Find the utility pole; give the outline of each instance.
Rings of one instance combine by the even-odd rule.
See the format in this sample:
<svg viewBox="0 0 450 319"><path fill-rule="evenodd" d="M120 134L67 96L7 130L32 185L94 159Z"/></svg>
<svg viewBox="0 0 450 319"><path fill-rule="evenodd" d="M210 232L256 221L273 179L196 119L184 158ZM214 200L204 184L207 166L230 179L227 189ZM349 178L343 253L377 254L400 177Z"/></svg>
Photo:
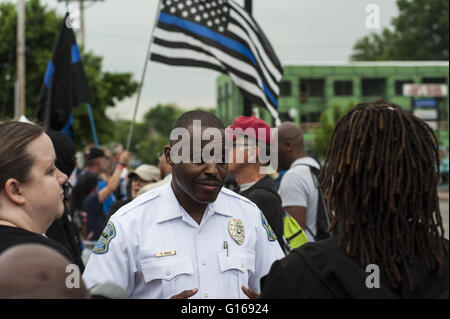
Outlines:
<svg viewBox="0 0 450 319"><path fill-rule="evenodd" d="M83 0L79 0L80 4L80 46L84 48L85 42L85 33L84 14L84 2Z"/></svg>
<svg viewBox="0 0 450 319"><path fill-rule="evenodd" d="M25 102L26 104L25 95L25 5L24 0L19 0L17 9L18 13L17 34L17 52L16 50L17 58L17 101L15 115L17 119L25 115Z"/></svg>
<svg viewBox="0 0 450 319"><path fill-rule="evenodd" d="M243 98L243 115L246 116L251 116L252 114L252 105L251 101L244 97ZM247 12L251 15L252 13L252 0L245 0L244 7Z"/></svg>

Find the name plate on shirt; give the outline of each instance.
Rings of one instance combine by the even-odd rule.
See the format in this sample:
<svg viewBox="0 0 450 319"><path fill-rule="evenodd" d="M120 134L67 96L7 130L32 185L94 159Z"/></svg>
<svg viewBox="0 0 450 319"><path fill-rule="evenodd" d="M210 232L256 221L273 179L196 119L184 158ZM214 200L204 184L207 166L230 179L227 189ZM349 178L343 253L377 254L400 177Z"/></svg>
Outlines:
<svg viewBox="0 0 450 319"><path fill-rule="evenodd" d="M170 250L168 251L158 252L154 255L157 257L161 257L168 256L176 255L176 250Z"/></svg>

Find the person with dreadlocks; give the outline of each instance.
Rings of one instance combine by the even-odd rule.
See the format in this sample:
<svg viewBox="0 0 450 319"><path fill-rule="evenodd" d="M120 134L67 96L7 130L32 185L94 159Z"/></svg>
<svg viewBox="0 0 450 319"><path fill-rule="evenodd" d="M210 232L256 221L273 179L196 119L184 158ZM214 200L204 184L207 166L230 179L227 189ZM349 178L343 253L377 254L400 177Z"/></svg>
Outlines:
<svg viewBox="0 0 450 319"><path fill-rule="evenodd" d="M332 238L322 241L303 245L281 260L274 263L269 274L262 281L261 298L433 298L448 297L449 277L449 267L448 242L445 238L439 206L437 191L439 179L439 146L435 134L426 123L397 105L380 100L373 103L361 103L352 108L337 124L332 135L321 178L331 220L329 231L334 230Z"/></svg>

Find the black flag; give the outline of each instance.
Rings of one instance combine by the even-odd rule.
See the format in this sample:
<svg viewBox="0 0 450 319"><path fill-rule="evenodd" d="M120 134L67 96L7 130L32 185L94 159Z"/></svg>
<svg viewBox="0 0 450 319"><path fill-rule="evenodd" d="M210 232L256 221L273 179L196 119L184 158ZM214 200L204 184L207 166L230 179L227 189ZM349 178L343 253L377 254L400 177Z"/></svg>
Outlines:
<svg viewBox="0 0 450 319"><path fill-rule="evenodd" d="M84 102L89 102L91 97L87 79L83 67L81 60L81 55L75 39L73 31L70 27L69 14L67 13L61 25L60 32L53 50L52 58L48 64L44 79L44 83L39 98L37 109L37 118L43 122L47 127L58 131L64 128L68 121L72 112L72 108Z"/></svg>

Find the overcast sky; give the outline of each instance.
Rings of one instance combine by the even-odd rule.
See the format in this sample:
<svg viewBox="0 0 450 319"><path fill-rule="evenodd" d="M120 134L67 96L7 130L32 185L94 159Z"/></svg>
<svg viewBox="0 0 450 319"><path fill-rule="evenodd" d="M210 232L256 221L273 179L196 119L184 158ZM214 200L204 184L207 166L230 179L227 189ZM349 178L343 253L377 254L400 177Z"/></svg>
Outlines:
<svg viewBox="0 0 450 319"><path fill-rule="evenodd" d="M398 14L396 0L253 0L253 15L269 39L283 65L315 61L348 61L355 41L373 31L380 32L383 27L390 25L391 19ZM103 57L103 70L133 73L135 80L140 81L149 39L156 15L157 0L106 0L85 3L86 48ZM150 108L159 103L175 103L184 108L202 107L209 108L216 106L215 80L220 73L200 68L170 66L150 61L145 78L138 114L138 119ZM137 94L106 111L111 118L132 118ZM370 3L378 6L380 15L380 29L369 29L366 25L366 19L369 14L365 10ZM40 0L64 15L66 4L56 0ZM236 0L243 6L243 0Z"/></svg>

